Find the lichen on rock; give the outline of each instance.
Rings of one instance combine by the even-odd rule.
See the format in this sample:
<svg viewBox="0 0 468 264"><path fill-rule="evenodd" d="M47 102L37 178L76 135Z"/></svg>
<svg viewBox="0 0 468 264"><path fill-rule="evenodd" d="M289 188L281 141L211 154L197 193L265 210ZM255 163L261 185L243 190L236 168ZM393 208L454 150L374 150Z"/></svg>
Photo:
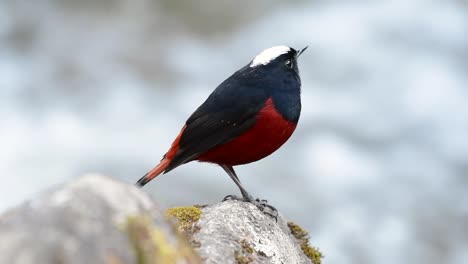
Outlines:
<svg viewBox="0 0 468 264"><path fill-rule="evenodd" d="M179 222L179 224L182 228L186 228L190 226L195 222L199 220L202 212L200 208L195 206L187 206L185 207L177 207L171 208L167 210L167 214L170 216L177 218Z"/></svg>
<svg viewBox="0 0 468 264"><path fill-rule="evenodd" d="M243 254L239 251L235 251L235 259L237 263L238 264L248 264L252 263L253 259L250 257Z"/></svg>
<svg viewBox="0 0 468 264"><path fill-rule="evenodd" d="M187 263L201 263L198 257L191 247L183 240L185 239L178 238L176 243L171 243L164 232L153 226L151 218L149 215L141 215L139 216L132 216L128 218L124 226L124 228L127 233L132 246L135 252L137 264L168 263L177 263L184 260Z"/></svg>
<svg viewBox="0 0 468 264"><path fill-rule="evenodd" d="M202 213L201 209L197 206L186 206L184 207L176 207L168 209L166 213L168 216L176 218L178 223L179 228L185 235L189 237L193 235L193 233L199 230L199 226L195 224L200 218Z"/></svg>
<svg viewBox="0 0 468 264"><path fill-rule="evenodd" d="M247 264L252 263L254 259L253 258L252 254L254 253L254 249L252 247L246 239L244 239L240 241L240 243L241 249L234 252L235 259L237 263L238 264Z"/></svg>
<svg viewBox="0 0 468 264"><path fill-rule="evenodd" d="M305 255L311 260L313 264L321 264L321 259L323 258L323 254L316 248L310 246L309 244L310 236L309 238L309 233L306 231L301 227L295 223L293 222L288 222L287 224L291 232L291 233L300 243L301 248Z"/></svg>

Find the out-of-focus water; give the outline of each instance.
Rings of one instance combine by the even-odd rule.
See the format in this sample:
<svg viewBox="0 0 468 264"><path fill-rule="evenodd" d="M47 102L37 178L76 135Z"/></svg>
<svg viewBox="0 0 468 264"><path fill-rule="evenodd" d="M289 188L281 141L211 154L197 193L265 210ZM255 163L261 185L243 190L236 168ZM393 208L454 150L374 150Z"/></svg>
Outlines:
<svg viewBox="0 0 468 264"><path fill-rule="evenodd" d="M132 183L158 162L189 115L219 83L265 48L282 44L299 48L311 46L299 61L303 82L303 113L296 133L280 151L260 162L238 168L238 174L250 192L268 200L284 214L310 230L312 243L326 253L325 263L468 263L468 106L468 9L465 1L306 1L286 3L265 1L161 1L80 1L24 1L0 2L0 211L10 207L51 185L70 180L87 172L101 172ZM238 190L221 169L209 164L190 163L156 179L145 188L164 206L213 203Z"/></svg>

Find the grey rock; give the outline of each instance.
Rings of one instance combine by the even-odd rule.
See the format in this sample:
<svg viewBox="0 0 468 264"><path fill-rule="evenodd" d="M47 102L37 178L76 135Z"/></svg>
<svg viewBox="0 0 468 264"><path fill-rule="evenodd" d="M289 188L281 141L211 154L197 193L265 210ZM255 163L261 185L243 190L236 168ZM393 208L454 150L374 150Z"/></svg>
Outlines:
<svg viewBox="0 0 468 264"><path fill-rule="evenodd" d="M283 216L279 215L277 221L271 217L263 213L255 206L249 203L234 201L228 201L202 208L202 214L200 219L197 224L201 229L193 235L193 240L199 243L200 247L196 248L197 252L201 256L205 263L223 263L227 264L242 263L267 263L278 264L283 263L287 264L294 263L311 263L302 250L296 238L292 234Z"/></svg>
<svg viewBox="0 0 468 264"><path fill-rule="evenodd" d="M141 263L140 260L151 260L146 263L155 263L159 260L166 260L181 263L197 263L197 257L189 257L180 238L170 222L158 211L150 198L142 191L131 185L121 183L106 177L95 175L89 175L65 186L46 192L21 206L5 213L0 218L0 263L17 264L38 264L69 263L73 264L96 263L118 264L123 263ZM163 238L165 245L153 245L149 243L138 243L138 235L149 238L155 229L158 233L158 238ZM159 246L175 248L174 252L180 249L186 254L180 258L174 254L161 256L157 255ZM148 221L137 219L149 219Z"/></svg>
<svg viewBox="0 0 468 264"><path fill-rule="evenodd" d="M183 231L184 237L177 229L173 222L162 213L144 191L129 184L121 183L110 178L97 175L88 175L69 184L52 189L40 195L18 207L0 215L0 264L69 264L101 264L128 264L217 263L221 264L278 263L311 263L300 248L307 239L294 237L281 214L277 221L261 212L253 204L235 201L228 201L200 208L192 206L171 209L179 219L179 229Z"/></svg>

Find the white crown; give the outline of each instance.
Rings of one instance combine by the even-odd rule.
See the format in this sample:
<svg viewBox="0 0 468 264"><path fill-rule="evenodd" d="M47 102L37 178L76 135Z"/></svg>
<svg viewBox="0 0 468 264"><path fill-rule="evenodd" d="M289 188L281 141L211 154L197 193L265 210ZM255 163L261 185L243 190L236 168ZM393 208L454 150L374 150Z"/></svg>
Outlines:
<svg viewBox="0 0 468 264"><path fill-rule="evenodd" d="M254 67L260 65L260 64L265 65L279 56L288 53L291 49L292 48L285 46L274 46L276 47L269 48L263 51L254 58L251 63L250 67Z"/></svg>

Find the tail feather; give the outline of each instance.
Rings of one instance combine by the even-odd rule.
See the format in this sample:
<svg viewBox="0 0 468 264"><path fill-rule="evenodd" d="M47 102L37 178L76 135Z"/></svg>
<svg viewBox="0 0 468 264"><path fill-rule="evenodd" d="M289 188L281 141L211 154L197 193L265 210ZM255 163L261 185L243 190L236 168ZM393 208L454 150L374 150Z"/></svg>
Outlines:
<svg viewBox="0 0 468 264"><path fill-rule="evenodd" d="M179 150L179 143L180 139L186 128L186 126L184 126L172 144L171 147L159 164L150 171L144 176L137 181L136 185L140 187L142 187L154 178L166 171L166 170L169 166L176 155L178 150ZM173 169L174 167L170 168Z"/></svg>
<svg viewBox="0 0 468 264"><path fill-rule="evenodd" d="M169 165L171 160L167 159L169 158L164 158L159 164L137 181L136 185L140 187L142 187L150 181L159 175L164 172Z"/></svg>

